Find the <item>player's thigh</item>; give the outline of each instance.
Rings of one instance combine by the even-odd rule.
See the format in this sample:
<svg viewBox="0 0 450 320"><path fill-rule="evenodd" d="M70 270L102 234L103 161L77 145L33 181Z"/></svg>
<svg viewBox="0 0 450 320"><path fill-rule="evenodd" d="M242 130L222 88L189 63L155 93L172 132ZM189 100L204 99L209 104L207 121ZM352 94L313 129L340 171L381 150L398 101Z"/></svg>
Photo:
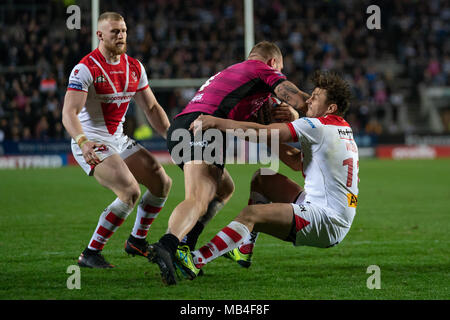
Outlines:
<svg viewBox="0 0 450 320"><path fill-rule="evenodd" d="M218 182L222 174L222 170L217 167L213 165L207 164L203 162L201 163L194 163L194 161L190 161L184 165L185 189L185 198L194 199L204 202L205 200L208 204L215 196L217 190Z"/></svg>
<svg viewBox="0 0 450 320"><path fill-rule="evenodd" d="M140 150L129 156L124 160L129 169L140 185L141 183L148 188L153 195L158 196L167 196L171 186L171 180L161 165L156 159L148 150L141 148Z"/></svg>
<svg viewBox="0 0 450 320"><path fill-rule="evenodd" d="M114 192L120 197L125 195L129 196L133 198L139 193L139 187L136 180L133 175L130 171L125 163L118 154L113 154L105 159L99 164L95 167L94 176L99 183L103 186L110 189Z"/></svg>
<svg viewBox="0 0 450 320"><path fill-rule="evenodd" d="M292 227L293 215L294 214L292 205L287 203L271 203L269 204L262 204L250 205L244 208L236 219L236 220L248 225L253 226L253 231L258 232L262 232L284 240L289 236Z"/></svg>
<svg viewBox="0 0 450 320"><path fill-rule="evenodd" d="M252 178L251 187L252 191L258 192L264 195L269 201L276 203L293 203L301 192L303 192L303 188L295 182L287 177L281 174L277 173L270 175L264 175L259 168L255 173Z"/></svg>

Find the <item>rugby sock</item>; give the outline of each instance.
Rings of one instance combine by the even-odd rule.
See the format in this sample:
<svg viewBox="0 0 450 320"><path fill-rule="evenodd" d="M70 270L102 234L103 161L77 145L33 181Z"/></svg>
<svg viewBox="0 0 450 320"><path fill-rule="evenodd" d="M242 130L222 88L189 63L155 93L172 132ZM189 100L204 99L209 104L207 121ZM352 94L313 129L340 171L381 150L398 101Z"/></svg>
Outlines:
<svg viewBox="0 0 450 320"><path fill-rule="evenodd" d="M88 249L96 251L102 250L104 246L109 239L132 211L134 207L129 207L126 203L122 202L119 198L116 198L103 212L100 217L96 230L93 235L88 246Z"/></svg>
<svg viewBox="0 0 450 320"><path fill-rule="evenodd" d="M175 256L175 254L179 244L179 242L178 238L174 235L170 233L167 233L160 238L159 243L170 252L172 256Z"/></svg>
<svg viewBox="0 0 450 320"><path fill-rule="evenodd" d="M147 236L150 227L154 220L158 215L165 203L167 198L165 197L157 197L151 194L151 193L148 189L142 197L137 209L137 214L134 226L131 235L136 238L141 239L145 239Z"/></svg>
<svg viewBox="0 0 450 320"><path fill-rule="evenodd" d="M189 247L192 252L194 250L199 236L204 228L215 215L223 208L224 204L223 202L216 198L215 198L209 203L207 211L202 217L201 216L195 225L187 235L183 239L181 242Z"/></svg>
<svg viewBox="0 0 450 320"><path fill-rule="evenodd" d="M246 239L250 232L247 227L243 224L237 221L233 221L224 228L208 243L202 247L198 250L193 252L194 263L200 268L207 263L229 251L237 247L242 243L243 239Z"/></svg>
<svg viewBox="0 0 450 320"><path fill-rule="evenodd" d="M258 232L251 232L239 247L239 251L244 254L248 254L252 253L255 245L256 240L259 234Z"/></svg>

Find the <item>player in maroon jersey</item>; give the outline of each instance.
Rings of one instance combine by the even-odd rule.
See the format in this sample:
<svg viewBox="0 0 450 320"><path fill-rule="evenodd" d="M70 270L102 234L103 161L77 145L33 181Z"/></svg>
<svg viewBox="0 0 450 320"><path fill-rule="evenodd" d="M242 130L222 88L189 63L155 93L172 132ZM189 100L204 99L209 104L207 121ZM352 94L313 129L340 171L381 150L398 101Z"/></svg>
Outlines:
<svg viewBox="0 0 450 320"><path fill-rule="evenodd" d="M171 180L163 168L149 151L123 133L123 124L130 100L134 98L138 105L144 112L150 124L161 135L165 137L170 123L165 112L156 99L149 86L145 70L140 62L126 54L127 27L123 17L119 13L105 12L99 16L97 36L99 41L99 47L88 54L72 69L65 98L63 112L63 124L72 138L72 152L78 163L89 176L93 176L103 186L113 191L117 197L102 213L90 242L78 259L78 264L83 267L100 268L110 268L114 266L105 260L101 252L107 241L132 211L141 196L140 183L147 188L138 206L136 220L129 239L125 243L125 250L128 254L147 256L148 252L146 237L150 226L164 205L171 186Z"/></svg>

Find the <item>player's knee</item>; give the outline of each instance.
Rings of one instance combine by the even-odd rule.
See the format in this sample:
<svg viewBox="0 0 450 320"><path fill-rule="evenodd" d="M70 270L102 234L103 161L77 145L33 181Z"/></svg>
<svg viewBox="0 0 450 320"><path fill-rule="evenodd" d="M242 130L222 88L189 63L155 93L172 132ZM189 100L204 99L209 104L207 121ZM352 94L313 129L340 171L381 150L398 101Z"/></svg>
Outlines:
<svg viewBox="0 0 450 320"><path fill-rule="evenodd" d="M217 196L221 201L225 203L230 199L233 194L235 189L235 185L233 181L230 178L227 182L221 185L221 186L219 191L218 189Z"/></svg>
<svg viewBox="0 0 450 320"><path fill-rule="evenodd" d="M161 193L163 197L167 197L171 189L172 185L172 180L165 172L161 179Z"/></svg>
<svg viewBox="0 0 450 320"><path fill-rule="evenodd" d="M140 197L141 193L139 185L137 183L132 183L127 189L126 187L125 196L125 201L128 205L134 207Z"/></svg>
<svg viewBox="0 0 450 320"><path fill-rule="evenodd" d="M248 205L242 210L236 219L242 223L247 224L251 224L253 225L258 220L256 206L254 205Z"/></svg>
<svg viewBox="0 0 450 320"><path fill-rule="evenodd" d="M264 182L264 175L262 175L262 173L261 169L257 169L259 170L256 170L252 177L251 182L251 189L252 191L256 191L260 190L263 186ZM266 169L269 170L271 169Z"/></svg>

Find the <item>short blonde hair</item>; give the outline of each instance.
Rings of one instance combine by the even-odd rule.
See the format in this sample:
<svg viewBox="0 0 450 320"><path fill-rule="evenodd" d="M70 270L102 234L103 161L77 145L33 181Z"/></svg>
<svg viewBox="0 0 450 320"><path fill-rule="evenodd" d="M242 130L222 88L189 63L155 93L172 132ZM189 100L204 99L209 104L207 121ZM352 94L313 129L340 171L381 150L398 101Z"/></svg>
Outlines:
<svg viewBox="0 0 450 320"><path fill-rule="evenodd" d="M98 18L98 22L105 20L119 21L124 20L123 16L116 12L103 12Z"/></svg>
<svg viewBox="0 0 450 320"><path fill-rule="evenodd" d="M280 49L275 43L267 41L263 41L258 43L254 46L250 52L249 56L253 54L257 54L261 56L265 59L277 58L281 58L282 54Z"/></svg>

